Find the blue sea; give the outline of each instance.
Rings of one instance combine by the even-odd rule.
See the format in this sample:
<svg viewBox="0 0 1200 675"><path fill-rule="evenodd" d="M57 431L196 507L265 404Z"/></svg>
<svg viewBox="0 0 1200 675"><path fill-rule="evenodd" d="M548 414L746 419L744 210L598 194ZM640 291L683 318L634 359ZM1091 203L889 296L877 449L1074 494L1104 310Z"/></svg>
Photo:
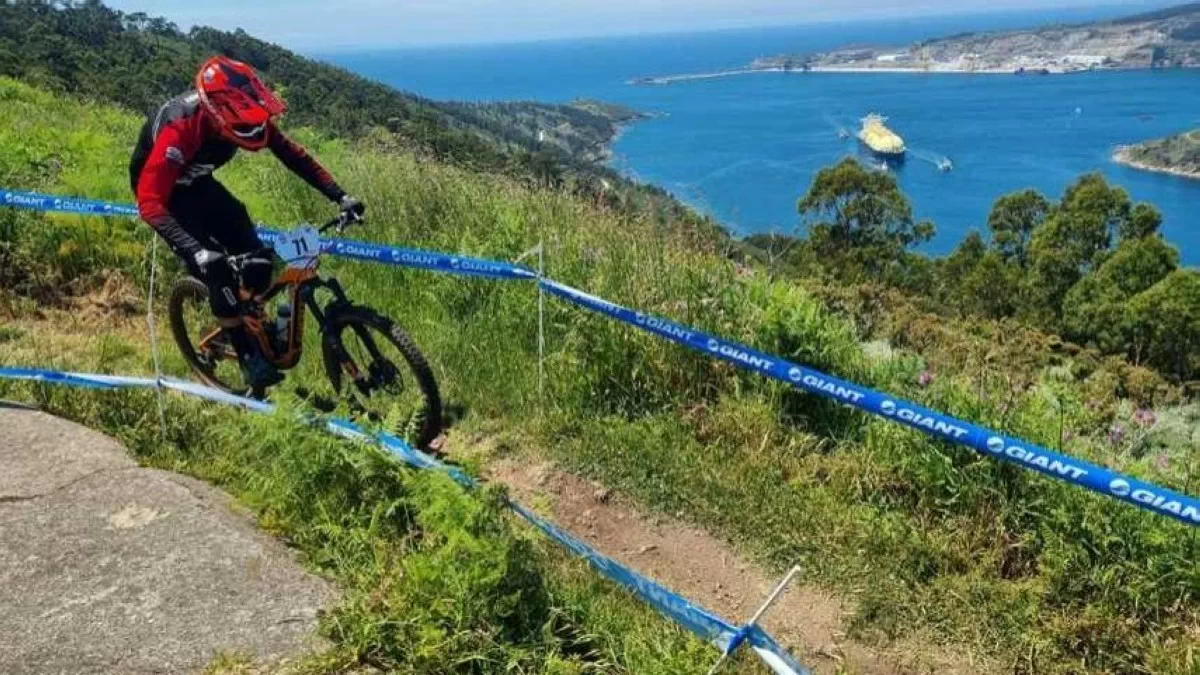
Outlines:
<svg viewBox="0 0 1200 675"><path fill-rule="evenodd" d="M629 127L615 143L614 167L638 179L658 184L740 233L799 231L795 204L818 170L858 151L854 141L838 139L838 128L855 131L866 112L881 112L912 149L908 161L894 172L919 218L933 219L939 234L923 249L934 255L951 251L971 228L984 231L989 207L1003 193L1031 186L1055 198L1078 175L1095 170L1165 213L1164 233L1181 251L1185 264L1200 265L1200 182L1125 168L1109 161L1115 146L1200 127L1200 71L1127 71L1060 76L764 73L659 86L632 86L625 82L634 77L711 71L743 65L757 56L823 50L850 43L897 44L969 30L1003 29L1122 15L1145 6L1018 14L987 14L880 22L812 25L702 33L323 54L316 56L399 88L437 99L570 101L581 96L623 103L658 116ZM943 174L935 165L943 156L952 159L954 170Z"/></svg>

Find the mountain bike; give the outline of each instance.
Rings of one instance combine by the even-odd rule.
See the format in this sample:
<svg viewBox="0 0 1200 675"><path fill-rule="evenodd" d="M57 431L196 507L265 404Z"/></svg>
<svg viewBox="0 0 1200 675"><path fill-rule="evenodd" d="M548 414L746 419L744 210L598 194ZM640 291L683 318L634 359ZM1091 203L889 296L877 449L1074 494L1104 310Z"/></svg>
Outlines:
<svg viewBox="0 0 1200 675"><path fill-rule="evenodd" d="M419 448L427 448L441 431L442 404L435 377L416 345L396 323L370 308L350 301L336 278L321 278L317 271L322 253L319 235L334 227L339 233L359 218L348 212L318 228L307 226L282 233L268 248L224 258L240 282L239 312L252 339L256 340L265 358L281 371L292 369L301 362L306 311L312 314L319 328L325 373L336 394L347 401L351 409L398 432ZM169 320L175 341L192 370L205 384L233 394L263 398L267 392L246 385L234 350L210 310L207 284L188 276L174 283L169 300ZM258 296L245 287L243 272L253 265L274 266L277 258L287 265L264 293ZM284 294L271 317L267 309L270 303ZM323 290L333 297L322 304L316 295Z"/></svg>

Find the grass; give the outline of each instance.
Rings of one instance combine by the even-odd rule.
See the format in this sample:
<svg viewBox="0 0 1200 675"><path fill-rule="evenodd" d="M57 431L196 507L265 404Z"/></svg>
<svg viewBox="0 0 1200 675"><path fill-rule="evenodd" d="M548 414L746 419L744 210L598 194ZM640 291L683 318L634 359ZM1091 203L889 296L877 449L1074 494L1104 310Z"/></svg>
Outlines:
<svg viewBox="0 0 1200 675"><path fill-rule="evenodd" d="M771 568L802 564L809 581L827 585L857 606L850 628L860 638L882 642L917 634L992 657L1018 673L1195 672L1200 668L1200 581L1193 529L796 392L570 306L548 300L545 397L537 397L536 291L528 284L466 279L332 259L325 266L358 298L400 321L434 364L446 401L462 410L466 427L494 422L529 442L526 453L546 456L669 514L679 514L738 543ZM1197 415L1174 390L1145 382L1128 365L1060 354L1004 323L963 325L884 309L883 328L867 331L859 313L791 282L728 262L718 240L654 215L619 216L577 199L430 162L396 150L382 135L354 145L301 133L348 190L366 201L371 224L355 237L507 260L544 241L549 276L623 304L663 315L1048 446L1165 484L1192 493ZM274 482L325 489L285 447L293 442L335 468L328 513L298 508L284 523L295 529L368 532L376 509L412 509L411 531L465 528L472 542L460 555L483 568L540 569L542 583L458 568L462 559L408 543L404 529L387 530L382 549L338 538L350 587L378 590L378 579L393 579L396 608L422 607L433 595L454 593L434 577L447 574L480 598L467 612L420 614L419 623L454 627L434 640L497 665L507 657L529 672L567 672L579 654L600 654L600 672L693 672L703 648L663 630L630 606L610 614L593 578L538 547L531 553L489 513L495 500L472 501L429 479L347 458L341 443L299 439L242 450L230 440L246 436L248 422L221 415L204 432L226 436L178 441L169 453L144 440L146 457L206 476L254 503L255 496L211 467L254 465ZM332 208L264 156L236 161L220 175L261 220L274 224L324 220ZM115 243L149 240L143 225L0 213L10 232L8 252L33 279L69 278L67 265L39 240L89 228L113 228ZM364 620L334 633L337 644L361 661L379 652L401 672L441 672L425 652L394 652L393 636L423 644L421 631ZM0 143L0 165L25 186L111 197L125 157L109 157L106 171L81 161L50 182L36 183L32 167L41 159L16 156ZM80 279L112 266L139 284L146 269L140 257L114 258L103 240L87 246ZM86 127L94 108L52 98L55 111L25 133L52 138L64 128ZM476 623L509 622L504 596L515 588L536 599L516 633L475 633ZM1153 405L1188 431L1171 435L1161 428L1110 435L1114 423L1132 431L1134 405ZM0 110L46 95L0 80ZM19 355L21 363L59 364L68 356L48 346ZM319 360L310 355L291 381L320 382ZM143 346L108 367L148 368ZM342 486L369 483L371 497L349 502ZM365 590L352 616L381 617ZM884 331L893 349L864 351L861 343ZM88 146L95 152L134 137L98 135ZM86 420L126 414L110 403L89 416L60 408ZM15 312L27 307L28 290L8 294ZM202 447L207 455L195 465L177 459ZM547 636L588 636L581 646ZM171 354L166 367L183 375L182 362ZM532 644L533 662L512 656ZM926 369L935 375L927 387L917 377Z"/></svg>
<svg viewBox="0 0 1200 675"><path fill-rule="evenodd" d="M251 415L168 396L169 437L162 443L152 394L141 392L90 392L0 381L0 396L34 401L44 409L108 432L124 444L141 464L196 476L229 491L256 514L261 525L301 551L309 568L338 582L344 598L320 623L333 648L300 661L293 670L302 673L340 672L363 664L396 673L668 673L701 671L715 660L717 652L668 622L508 515L500 488L468 494L443 475L407 470L374 447L338 440L298 423L294 408L269 416ZM87 338L78 324L65 331L22 321L24 335L0 346L3 362L32 361L53 350L63 367L131 372L144 368L147 344L134 325L112 322L118 329L101 341ZM210 664L210 672L252 672L246 655L224 655ZM756 665L744 660L730 672L761 673Z"/></svg>

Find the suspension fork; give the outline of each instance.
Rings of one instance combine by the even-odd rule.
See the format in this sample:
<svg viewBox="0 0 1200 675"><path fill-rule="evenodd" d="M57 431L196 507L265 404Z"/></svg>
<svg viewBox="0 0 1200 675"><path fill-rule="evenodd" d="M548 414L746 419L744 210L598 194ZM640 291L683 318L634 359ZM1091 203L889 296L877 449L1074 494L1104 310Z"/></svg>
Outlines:
<svg viewBox="0 0 1200 675"><path fill-rule="evenodd" d="M339 332L335 332L332 328L336 313L352 305L336 278L320 281L320 286L332 292L336 299L326 306L326 311L320 315L327 348L342 370L350 376L361 393L369 396L374 390L387 387L396 382L397 375L395 366L380 349L376 339L366 327L356 322L350 326L361 344L365 346L370 358L369 363L359 363L349 354Z"/></svg>
<svg viewBox="0 0 1200 675"><path fill-rule="evenodd" d="M299 292L299 298L309 309L320 326L322 333L326 333L328 329L327 313L318 303L315 296L317 289L324 289L330 291L334 296L335 300L326 306L336 308L351 304L339 282L332 279L314 279L304 283Z"/></svg>
<svg viewBox="0 0 1200 675"><path fill-rule="evenodd" d="M332 361L350 377L357 388L365 394L369 392L370 385L365 375L350 356L339 334L333 331L331 315L335 315L339 310L351 304L339 282L332 279L317 279L305 284L300 291L300 297L314 317L320 327L323 347L332 357ZM334 300L323 308L316 300L316 291L318 287L330 291L334 296ZM374 356L379 352L367 335L366 340Z"/></svg>
<svg viewBox="0 0 1200 675"><path fill-rule="evenodd" d="M339 282L333 278L322 280L319 285L334 294L335 300L330 306L336 307L341 306L347 306L351 304ZM364 329L361 326L355 325L354 330L367 348L373 359L377 360L383 360L384 356L378 347L373 337ZM309 290L310 295L313 290Z"/></svg>

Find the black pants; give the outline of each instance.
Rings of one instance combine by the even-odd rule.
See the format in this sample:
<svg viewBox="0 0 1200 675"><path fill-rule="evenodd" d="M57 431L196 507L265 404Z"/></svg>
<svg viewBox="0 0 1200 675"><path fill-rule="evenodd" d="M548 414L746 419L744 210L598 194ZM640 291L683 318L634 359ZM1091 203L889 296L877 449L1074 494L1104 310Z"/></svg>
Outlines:
<svg viewBox="0 0 1200 675"><path fill-rule="evenodd" d="M207 248L229 254L239 254L254 251L263 247L245 206L221 184L211 177L203 177L186 186L177 186L173 192L168 206L171 213L185 230ZM178 256L193 276L204 281L208 285L210 305L215 316L222 318L238 317L237 302L238 282L230 268L221 262L208 265L206 270L201 270L190 256ZM243 283L258 294L264 292L270 283L271 267L254 265L243 271Z"/></svg>

